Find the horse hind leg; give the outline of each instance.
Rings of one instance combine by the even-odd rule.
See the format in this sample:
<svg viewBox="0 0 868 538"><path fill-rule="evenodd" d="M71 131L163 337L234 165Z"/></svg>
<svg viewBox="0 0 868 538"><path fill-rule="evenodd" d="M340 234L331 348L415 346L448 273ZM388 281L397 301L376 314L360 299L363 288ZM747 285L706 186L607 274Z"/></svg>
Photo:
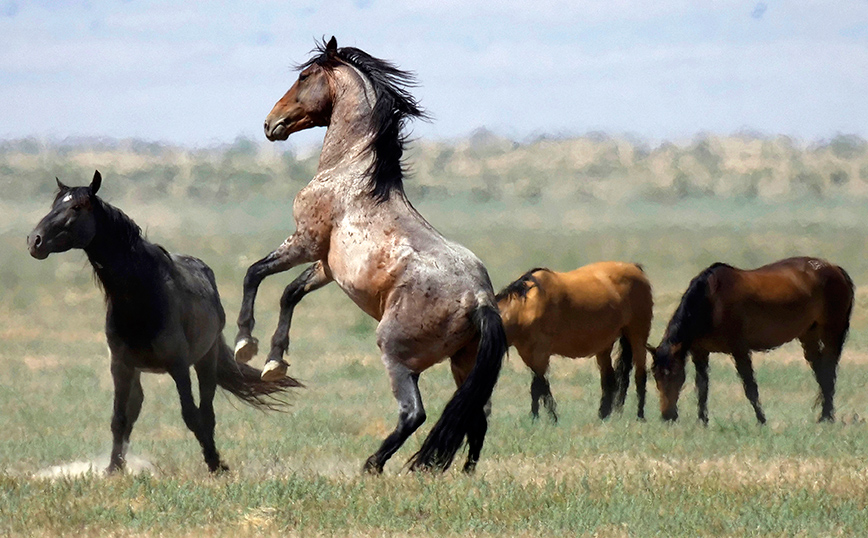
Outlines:
<svg viewBox="0 0 868 538"><path fill-rule="evenodd" d="M385 355L383 360L387 367L394 397L398 401L400 410L398 424L391 434L386 437L377 451L368 458L363 466L363 471L373 474L381 474L386 462L421 425L427 419L418 387L419 374L412 371L401 363Z"/></svg>
<svg viewBox="0 0 868 538"><path fill-rule="evenodd" d="M610 346L596 355L597 363L600 371L601 381L601 389L602 393L598 413L599 419L606 419L611 413L616 394L618 384L615 371L612 366L611 359L612 346Z"/></svg>
<svg viewBox="0 0 868 538"><path fill-rule="evenodd" d="M742 381L745 394L753 408L757 419L760 424L766 424L766 419L759 400L758 390L752 366L751 357L749 352L734 354L735 363L737 371Z"/></svg>
<svg viewBox="0 0 868 538"><path fill-rule="evenodd" d="M692 357L695 368L695 380L697 391L698 418L704 425L708 424L707 402L708 398L709 382L709 353L705 351L692 351Z"/></svg>
<svg viewBox="0 0 868 538"><path fill-rule="evenodd" d="M208 424L213 422L213 411L212 409L210 419L206 419L196 405L193 397L189 366L181 361L171 368L169 373L175 382L180 401L183 420L190 431L194 434L202 449L205 461L212 473L225 469L214 444L213 431L213 426L209 428ZM206 390L203 399L208 396L208 377L206 373L204 383ZM210 391L210 396L213 400L213 394L217 384L215 380L215 386ZM204 381L199 381L201 387ZM211 405L209 401L207 408Z"/></svg>
<svg viewBox="0 0 868 538"><path fill-rule="evenodd" d="M806 353L806 359L808 359L820 388L820 392L818 396L818 401L821 405L820 422L834 422L834 399L838 365L846 333L846 329L831 330L825 329L822 339L822 348L818 350L811 348L810 354L803 343ZM820 347L815 342L814 347Z"/></svg>
<svg viewBox="0 0 868 538"><path fill-rule="evenodd" d="M220 344L222 340L218 339L218 343L211 349L206 357L194 366L196 370L199 387L199 395L200 399L199 412L201 419L202 434L206 441L203 447L206 462L212 472L229 470L228 466L220 460L214 439L216 420L213 404L217 384L216 365L220 352ZM206 449L206 446L212 447L213 451Z"/></svg>

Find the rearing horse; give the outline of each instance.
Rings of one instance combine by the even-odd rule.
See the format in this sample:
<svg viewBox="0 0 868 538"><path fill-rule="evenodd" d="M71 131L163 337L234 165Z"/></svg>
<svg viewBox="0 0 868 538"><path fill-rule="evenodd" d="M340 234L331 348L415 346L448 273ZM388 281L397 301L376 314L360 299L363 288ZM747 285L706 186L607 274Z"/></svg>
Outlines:
<svg viewBox="0 0 868 538"><path fill-rule="evenodd" d="M466 435L470 449L464 471L474 470L488 428L485 407L492 393L506 349L506 339L489 277L481 261L465 248L442 237L413 207L404 193L402 156L406 138L401 131L407 119L425 116L407 89L413 82L413 75L355 48L338 48L334 38L316 50L316 55L301 66L297 81L274 107L263 125L268 140L285 140L291 133L317 126L327 127L316 176L295 197L293 210L297 229L280 247L250 267L245 277L236 344L236 360L247 361L257 352L257 341L252 337L254 301L259 284L265 277L304 263L315 262L288 287L281 301L281 316L262 378L283 377L288 365L281 359L287 348L292 309L302 296L333 281L366 313L378 320L377 343L400 409L398 425L363 466L366 471L376 473L426 418L418 386L419 374L449 356L457 390L420 449L410 460L410 469L447 470Z"/></svg>

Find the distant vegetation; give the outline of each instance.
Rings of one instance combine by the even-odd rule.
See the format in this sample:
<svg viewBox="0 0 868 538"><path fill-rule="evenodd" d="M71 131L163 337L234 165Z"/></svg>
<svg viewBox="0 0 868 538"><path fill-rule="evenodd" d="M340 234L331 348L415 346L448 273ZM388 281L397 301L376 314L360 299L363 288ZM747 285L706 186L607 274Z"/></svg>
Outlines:
<svg viewBox="0 0 868 538"><path fill-rule="evenodd" d="M544 138L518 143L481 129L465 139L454 141L415 141L406 157L412 173L405 186L413 200L461 195L477 201L518 200L531 204L545 199L616 202L638 199L662 202L710 196L774 201L825 198L868 198L868 142L856 135L838 135L830 140L804 144L783 136L767 137L752 134L729 136L702 135L687 143L664 143L654 147L640 141L595 133L573 138ZM196 199L205 202L237 201L255 197L288 199L314 175L318 154L299 155L292 149L242 138L231 144L201 150L136 140L49 142L29 138L0 142L0 185L4 201L22 201L43 197L54 190L54 175L69 183L84 183L96 167L108 178L126 180L113 191L124 197L151 199L163 197Z"/></svg>

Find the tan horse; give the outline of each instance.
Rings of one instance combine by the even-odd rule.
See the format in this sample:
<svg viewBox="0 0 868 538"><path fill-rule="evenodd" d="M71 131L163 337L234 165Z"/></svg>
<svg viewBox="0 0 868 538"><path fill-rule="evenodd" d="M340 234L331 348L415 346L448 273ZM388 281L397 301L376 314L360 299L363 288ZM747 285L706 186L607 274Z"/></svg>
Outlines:
<svg viewBox="0 0 868 538"><path fill-rule="evenodd" d="M753 270L743 270L721 263L716 263L705 269L691 281L666 329L662 342L657 348L648 347L653 355L653 371L660 395L660 407L664 419L674 420L678 418L677 401L686 377L685 370L687 352L691 354L696 370L699 419L707 424L708 370L709 352L732 354L746 395L760 424L767 421L760 404L750 352L770 350L796 339L800 341L819 385L822 404L821 421L834 420L833 402L837 367L848 330L854 299L854 286L848 274L839 267L819 258L797 257L782 260Z"/></svg>
<svg viewBox="0 0 868 538"><path fill-rule="evenodd" d="M287 365L281 358L286 349L292 308L302 295L335 281L362 310L378 320L377 343L400 409L398 425L363 466L367 472L381 473L385 463L426 418L418 386L419 374L449 356L457 391L411 463L411 469L447 469L466 436L469 448L465 472L475 469L487 427L485 407L494 388L506 349L505 337L488 274L479 259L467 249L442 237L410 204L403 189L403 126L408 119L424 115L406 88L414 82L410 74L355 48L338 48L334 37L302 66L298 79L274 107L265 122L265 134L271 140L284 140L293 132L317 126L327 126L317 174L296 196L293 208L297 229L279 248L251 266L246 274L236 342L236 360L247 361L255 352L253 306L258 286L264 277L304 263L315 262L288 287L281 302L281 319L263 375L267 379L284 376Z"/></svg>
<svg viewBox="0 0 868 538"><path fill-rule="evenodd" d="M608 418L613 406L621 408L626 398L631 364L634 366L639 418L644 418L644 409L646 378L645 348L650 330L653 304L651 286L640 266L634 264L615 262L601 262L588 265L570 272L560 273L540 268L529 271L498 294L497 298L509 344L515 347L524 362L533 372L531 391L533 416L538 418L539 400L543 402L553 419L557 420L555 405L546 376L551 354L572 358L595 356L600 370L602 394L599 410L599 418ZM611 354L616 341L620 341L621 351L616 370L612 367Z"/></svg>

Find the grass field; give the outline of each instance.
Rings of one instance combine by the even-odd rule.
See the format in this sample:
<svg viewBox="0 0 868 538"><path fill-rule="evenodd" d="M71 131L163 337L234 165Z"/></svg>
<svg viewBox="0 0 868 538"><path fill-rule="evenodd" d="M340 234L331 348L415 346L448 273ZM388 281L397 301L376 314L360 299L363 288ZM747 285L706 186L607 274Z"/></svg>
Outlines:
<svg viewBox="0 0 868 538"><path fill-rule="evenodd" d="M97 473L49 478L60 470L107 461L112 390L103 332L104 306L83 253L67 253L39 262L28 257L23 239L49 205L0 204L0 498L0 535L153 536L468 536L799 536L864 535L868 522L868 320L867 208L844 200L776 205L752 201L697 199L674 204L481 203L461 199L430 201L418 207L442 232L472 248L485 261L497 289L537 264L563 270L604 258L642 262L655 288L655 321L651 339L656 343L689 278L716 260L749 267L798 253L822 256L845 267L859 287L850 338L839 371L836 424L816 425L815 383L795 344L755 358L758 382L769 425L758 427L728 357L712 357L709 427L697 425L692 382L683 395L680 422L661 424L653 381L649 383L648 422L636 422L633 390L623 413L603 423L595 418L600 383L593 361L554 359L551 377L562 420L557 425L529 420L529 374L515 352L506 363L494 396L489 432L477 474L468 477L453 469L444 476L411 475L401 471L454 390L447 365L437 366L420 378L429 421L389 463L383 477L361 476L360 466L394 424L398 414L374 342L375 325L333 285L308 297L296 310L291 351L292 373L308 386L295 393L288 414L262 414L226 397L217 397L217 444L233 472L209 477L193 436L183 426L174 387L168 376L144 376L145 405L133 435L132 462L151 470L109 479ZM214 267L230 321L237 312L245 267L278 245L293 228L288 203L252 199L239 206L190 207L179 202L145 203L126 199L117 203L167 249L197 255ZM296 272L266 280L259 295L257 335L265 342L275 324L278 293ZM102 193L112 200L110 183Z"/></svg>

